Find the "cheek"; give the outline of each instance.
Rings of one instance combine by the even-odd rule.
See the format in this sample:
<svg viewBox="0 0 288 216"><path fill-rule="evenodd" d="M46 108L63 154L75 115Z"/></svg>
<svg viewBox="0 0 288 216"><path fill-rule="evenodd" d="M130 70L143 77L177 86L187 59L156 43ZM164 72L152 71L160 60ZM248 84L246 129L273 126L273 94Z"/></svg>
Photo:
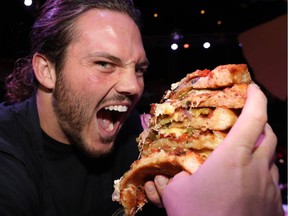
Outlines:
<svg viewBox="0 0 288 216"><path fill-rule="evenodd" d="M102 81L98 80L91 80L89 79L88 81L84 82L82 87L83 93L87 95L88 97L92 97L94 98L99 97L106 91L105 84L103 84L103 79Z"/></svg>
<svg viewBox="0 0 288 216"><path fill-rule="evenodd" d="M105 79L102 77L100 77L94 74L88 77L88 82L94 84L99 84Z"/></svg>
<svg viewBox="0 0 288 216"><path fill-rule="evenodd" d="M114 76L110 74L98 74L94 73L96 74L91 74L88 78L87 76L88 84L100 86L99 85L102 87L105 85L112 85L114 79L115 80L117 77L118 76Z"/></svg>
<svg viewBox="0 0 288 216"><path fill-rule="evenodd" d="M107 95L113 85L113 79L111 78L102 77L96 76L92 76L85 80L87 81L82 83L82 89L83 93L87 95L88 97L92 97L94 101L95 100L99 100Z"/></svg>

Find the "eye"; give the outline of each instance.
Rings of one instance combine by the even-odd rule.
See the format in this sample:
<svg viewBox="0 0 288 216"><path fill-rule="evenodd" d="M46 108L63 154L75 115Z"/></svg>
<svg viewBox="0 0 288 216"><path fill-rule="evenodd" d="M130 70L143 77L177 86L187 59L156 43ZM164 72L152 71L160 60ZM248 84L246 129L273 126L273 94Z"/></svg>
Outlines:
<svg viewBox="0 0 288 216"><path fill-rule="evenodd" d="M102 61L99 61L95 62L95 64L100 66L101 67L106 68L111 66L112 65L108 62Z"/></svg>
<svg viewBox="0 0 288 216"><path fill-rule="evenodd" d="M147 71L148 68L146 67L136 67L136 72L139 76L143 76Z"/></svg>
<svg viewBox="0 0 288 216"><path fill-rule="evenodd" d="M96 61L95 64L98 68L98 69L103 71L105 72L109 72L114 70L114 68L113 64L109 63L111 62L103 61Z"/></svg>

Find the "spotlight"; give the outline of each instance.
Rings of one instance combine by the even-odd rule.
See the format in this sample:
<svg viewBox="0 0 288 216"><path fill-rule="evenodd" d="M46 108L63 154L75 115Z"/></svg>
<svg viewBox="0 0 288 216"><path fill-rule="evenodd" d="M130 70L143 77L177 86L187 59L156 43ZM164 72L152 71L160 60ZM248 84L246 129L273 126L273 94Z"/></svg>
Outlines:
<svg viewBox="0 0 288 216"><path fill-rule="evenodd" d="M187 43L186 43L182 46L186 49L187 49L191 46Z"/></svg>
<svg viewBox="0 0 288 216"><path fill-rule="evenodd" d="M33 2L31 1L33 0L24 0L24 5L28 7L29 6L31 6Z"/></svg>
<svg viewBox="0 0 288 216"><path fill-rule="evenodd" d="M178 44L174 43L171 45L171 49L173 50L177 50L178 48Z"/></svg>
<svg viewBox="0 0 288 216"><path fill-rule="evenodd" d="M206 49L210 48L211 44L209 42L205 42L203 45L204 48Z"/></svg>

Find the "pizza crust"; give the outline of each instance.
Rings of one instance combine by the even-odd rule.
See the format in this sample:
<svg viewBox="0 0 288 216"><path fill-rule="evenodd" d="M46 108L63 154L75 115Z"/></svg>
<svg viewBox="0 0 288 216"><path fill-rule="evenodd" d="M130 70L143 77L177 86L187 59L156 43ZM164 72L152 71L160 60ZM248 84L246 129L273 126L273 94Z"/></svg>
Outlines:
<svg viewBox="0 0 288 216"><path fill-rule="evenodd" d="M211 71L207 69L203 70L197 70L194 72L188 74L181 80L177 83L172 84L172 89L178 88L179 93L180 92L185 89L214 89L231 86L236 85L234 84L248 83L252 80L246 64L228 64L226 65L222 65L218 66Z"/></svg>
<svg viewBox="0 0 288 216"><path fill-rule="evenodd" d="M130 170L124 174L122 178L114 185L115 191L112 197L113 201L117 201L121 203L125 208L125 215L135 215L137 211L141 210L147 201L144 189L144 183L150 180L154 180L155 175L164 175L168 177L172 177L178 173L184 170L191 174L195 172L203 162L203 159L197 154L190 152L185 155L178 156L172 153L168 153L163 151L161 151L148 155L150 156L144 156L139 159L132 164Z"/></svg>

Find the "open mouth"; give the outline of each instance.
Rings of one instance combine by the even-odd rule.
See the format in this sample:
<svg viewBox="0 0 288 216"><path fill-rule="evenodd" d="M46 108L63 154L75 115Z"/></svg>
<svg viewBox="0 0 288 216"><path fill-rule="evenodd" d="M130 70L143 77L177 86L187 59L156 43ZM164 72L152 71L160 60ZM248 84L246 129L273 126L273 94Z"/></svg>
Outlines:
<svg viewBox="0 0 288 216"><path fill-rule="evenodd" d="M98 125L104 132L109 134L114 133L118 130L120 124L123 120L125 118L128 107L123 105L113 105L105 107L98 111L97 116Z"/></svg>

